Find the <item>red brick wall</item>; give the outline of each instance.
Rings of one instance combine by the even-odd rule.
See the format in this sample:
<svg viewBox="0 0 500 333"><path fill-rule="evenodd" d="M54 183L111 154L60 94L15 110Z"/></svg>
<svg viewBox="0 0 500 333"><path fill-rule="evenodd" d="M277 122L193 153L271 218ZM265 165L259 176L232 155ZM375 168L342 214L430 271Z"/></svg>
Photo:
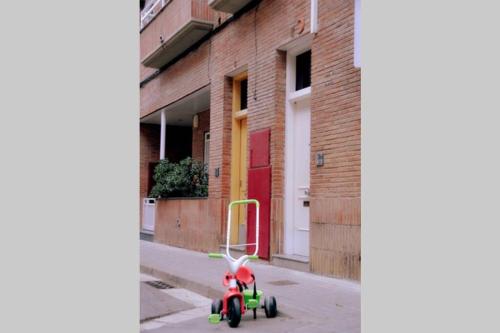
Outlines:
<svg viewBox="0 0 500 333"><path fill-rule="evenodd" d="M360 279L360 201L361 167L360 141L361 135L360 82L360 69L354 67L353 62L354 26L354 1L319 0L319 29L312 46L312 58L311 173L311 269L320 273L353 279ZM324 152L325 165L317 168L314 161L316 152ZM332 235L326 238L322 235Z"/></svg>
<svg viewBox="0 0 500 333"><path fill-rule="evenodd" d="M171 0L148 24L146 28L142 30L140 42L140 55L142 60L161 46L160 35L167 41L178 32L180 28L186 25L189 21L194 20L214 22L214 12L208 5L207 0ZM160 9L161 5L156 8Z"/></svg>
<svg viewBox="0 0 500 333"><path fill-rule="evenodd" d="M140 188L139 195L141 207L140 210L142 220L142 199L149 195L149 191L152 186L150 164L158 162L160 158L160 125L150 124L140 124ZM166 126L166 156L170 161L178 162L179 160L191 155L191 129L187 127Z"/></svg>
<svg viewBox="0 0 500 333"><path fill-rule="evenodd" d="M218 228L213 227L211 221L208 217L210 214L210 209L213 203L210 199L196 199L191 198L187 199L161 199L157 201L156 208L157 222L155 225L154 241L171 245L199 251L208 252L218 251L218 247L220 243L218 235Z"/></svg>
<svg viewBox="0 0 500 333"><path fill-rule="evenodd" d="M149 176L149 163L158 161L160 153L160 126L151 124L141 124L140 127L140 189L139 194L141 223L142 225L142 199L148 196Z"/></svg>
<svg viewBox="0 0 500 333"><path fill-rule="evenodd" d="M209 84L209 71L208 60L210 48L209 43L205 43L196 50L180 60L156 78L145 85L141 88L140 111L140 117L143 117L187 95Z"/></svg>
<svg viewBox="0 0 500 333"><path fill-rule="evenodd" d="M203 112L198 113L198 128L193 128L192 133L192 158L204 162L204 146L205 142L204 137L206 131L207 133L210 129L210 111L208 110Z"/></svg>
<svg viewBox="0 0 500 333"><path fill-rule="evenodd" d="M246 68L248 72L248 132L271 127L272 202L271 207L271 254L281 252L283 248L284 146L286 53L276 50L282 45L309 31L310 24L309 1L295 0L264 0L257 7L230 24L204 44L171 67L141 89L141 114L146 114L175 101L205 85L210 84L210 110L209 114L211 139L209 174L209 198L220 199L223 205L229 198L230 186L231 132L231 90L232 80L227 75L239 68ZM353 67L353 0L319 0L319 29L312 42L311 162L311 270L323 274L359 279L360 259L360 70ZM318 151L325 153L325 164L322 168L315 165L315 155ZM304 20L304 31L299 34L297 21ZM224 214L211 214L223 219L212 223L223 225ZM214 177L215 168L220 168L220 177ZM214 206L217 211L225 207Z"/></svg>
<svg viewBox="0 0 500 333"><path fill-rule="evenodd" d="M147 196L148 182L148 166L150 162L155 162L159 160L160 152L160 126L151 124L141 124L140 129L140 168L141 172L140 177L140 197L141 199Z"/></svg>
<svg viewBox="0 0 500 333"><path fill-rule="evenodd" d="M309 32L309 3L302 1L263 1L256 9L247 13L211 39L211 59L210 63L211 83L211 156L210 174L212 175L216 166L221 168L221 176L210 183L209 195L228 197L230 192L230 153L231 131L231 80L225 76L236 69L246 67L248 71L248 128L250 132L264 128L272 128L271 139L271 152L273 188L272 198L283 196L283 161L284 113L285 56L275 49L298 36L296 25L299 18L305 20L306 24L303 34Z"/></svg>

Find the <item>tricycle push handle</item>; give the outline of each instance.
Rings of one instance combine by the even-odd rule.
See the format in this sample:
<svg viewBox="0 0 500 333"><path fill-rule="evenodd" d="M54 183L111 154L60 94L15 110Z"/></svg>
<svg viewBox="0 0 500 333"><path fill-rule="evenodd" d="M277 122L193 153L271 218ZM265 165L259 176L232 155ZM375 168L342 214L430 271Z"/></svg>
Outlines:
<svg viewBox="0 0 500 333"><path fill-rule="evenodd" d="M230 259L236 260L231 255L229 251L230 242L231 220L231 215L232 207L236 205L243 204L256 204L256 219L255 224L256 222L255 233L255 250L251 257L256 257L258 252L259 244L259 211L260 203L255 199L245 199L243 200L232 201L229 205L228 210L228 225L226 231L227 232L226 237L226 254ZM255 258L250 258L253 259Z"/></svg>
<svg viewBox="0 0 500 333"><path fill-rule="evenodd" d="M257 208L260 206L258 201L255 199L246 199L242 200L232 201L229 206L230 210L234 205L243 204L251 204L251 203L255 204Z"/></svg>

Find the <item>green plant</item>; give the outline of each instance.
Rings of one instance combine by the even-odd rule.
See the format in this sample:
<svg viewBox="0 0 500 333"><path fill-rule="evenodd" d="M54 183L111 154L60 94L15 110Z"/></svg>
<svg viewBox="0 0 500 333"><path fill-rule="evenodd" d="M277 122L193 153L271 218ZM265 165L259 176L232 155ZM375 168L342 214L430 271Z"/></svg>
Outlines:
<svg viewBox="0 0 500 333"><path fill-rule="evenodd" d="M155 169L153 178L155 182L149 197L161 198L174 197L206 197L208 194L208 174L206 169L206 165L189 157L177 163L172 163L167 159L161 160Z"/></svg>

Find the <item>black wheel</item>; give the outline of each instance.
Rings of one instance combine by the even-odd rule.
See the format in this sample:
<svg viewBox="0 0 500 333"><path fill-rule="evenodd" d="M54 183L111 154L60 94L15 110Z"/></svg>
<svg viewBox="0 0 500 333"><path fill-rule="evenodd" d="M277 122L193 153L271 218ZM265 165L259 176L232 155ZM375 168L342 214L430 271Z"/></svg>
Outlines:
<svg viewBox="0 0 500 333"><path fill-rule="evenodd" d="M239 298L235 297L232 297L228 302L228 325L233 328L238 326L241 319L241 309L240 302Z"/></svg>
<svg viewBox="0 0 500 333"><path fill-rule="evenodd" d="M223 306L223 304L221 299L214 299L211 306L211 313L214 314L220 314L222 310ZM223 318L222 314L221 316L221 320Z"/></svg>
<svg viewBox="0 0 500 333"><path fill-rule="evenodd" d="M277 313L277 307L276 300L274 296L268 296L270 297L266 297L264 301L264 305L265 313L267 318L272 318L276 317Z"/></svg>

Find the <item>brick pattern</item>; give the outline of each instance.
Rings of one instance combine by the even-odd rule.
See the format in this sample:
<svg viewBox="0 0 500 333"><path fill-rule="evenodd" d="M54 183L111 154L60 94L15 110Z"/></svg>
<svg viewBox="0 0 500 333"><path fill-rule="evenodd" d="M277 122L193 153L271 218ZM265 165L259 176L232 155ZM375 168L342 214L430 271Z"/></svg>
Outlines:
<svg viewBox="0 0 500 333"><path fill-rule="evenodd" d="M185 26L189 22L193 20L208 22L213 22L214 16L214 11L210 9L206 0L171 0L151 21L145 29L141 32L140 45L140 56L142 60L162 45L160 37L167 41L178 32L180 28Z"/></svg>
<svg viewBox="0 0 500 333"><path fill-rule="evenodd" d="M142 221L142 199L148 196L148 191L152 185L150 180L151 176L149 164L159 162L160 154L160 125L150 124L140 124L140 189L139 194L141 219ZM184 127L167 126L166 131L166 157L170 160L176 162L188 156L191 156L191 129Z"/></svg>
<svg viewBox="0 0 500 333"><path fill-rule="evenodd" d="M157 217L155 227L155 233L154 237L155 241L171 245L205 252L216 251L219 243L218 228L213 228L211 222L213 218L209 218L211 214L217 214L217 209L211 209L211 205L216 205L220 203L206 199L162 199L157 201L156 208L156 213Z"/></svg>
<svg viewBox="0 0 500 333"><path fill-rule="evenodd" d="M353 66L354 14L354 1L337 1L319 0L319 31L313 42L312 49L311 150L311 270L324 274L359 280L360 276L360 201L361 167L360 141L361 135L360 82L360 69ZM324 152L324 167L315 167L315 156L316 152Z"/></svg>
<svg viewBox="0 0 500 333"><path fill-rule="evenodd" d="M140 197L141 199L147 196L148 182L148 178L149 176L147 172L149 163L158 161L160 153L160 125L141 124L140 129L140 168L141 172L140 177Z"/></svg>
<svg viewBox="0 0 500 333"><path fill-rule="evenodd" d="M209 60L210 43L205 43L194 52L189 53L188 55L180 60L156 78L145 85L141 88L140 113L141 118L188 95L206 86L210 83L209 78Z"/></svg>
<svg viewBox="0 0 500 333"><path fill-rule="evenodd" d="M211 80L211 132L212 138L211 157L213 161L210 166L211 175L216 167L221 167L221 176L210 184L210 195L228 197L230 192L231 92L231 79L225 76L239 68L246 68L248 72L248 128L249 132L267 128L272 128L271 140L272 188L272 198L283 196L283 159L285 74L286 55L276 50L278 46L298 36L294 29L299 17L306 21L306 28L302 34L308 33L309 7L307 3L296 1L292 3L285 1L263 1L256 9L247 13L212 38L210 66ZM227 47L236 43L238 47Z"/></svg>
<svg viewBox="0 0 500 333"><path fill-rule="evenodd" d="M202 112L198 113L198 128L193 128L192 133L192 158L199 161L204 162L204 146L205 142L204 137L206 131L207 133L210 129L210 111L209 110Z"/></svg>
<svg viewBox="0 0 500 333"><path fill-rule="evenodd" d="M159 159L160 149L159 141L160 133L160 125L141 124L140 127L140 187L139 192L140 212L141 226L142 224L142 199L148 196L148 192L147 194L149 183L149 163L157 161Z"/></svg>
<svg viewBox="0 0 500 333"><path fill-rule="evenodd" d="M309 32L309 1L293 0L266 0L228 26L141 89L141 116L173 102L206 85L210 84L210 128L211 138L209 176L209 198L221 202L214 211L225 210L230 191L232 79L227 75L240 68L248 71L248 132L271 127L272 196L271 201L271 254L281 252L283 248L284 222L283 218L284 194L285 92L286 53L276 50L279 46ZM319 30L312 43L311 152L311 271L323 274L359 280L360 261L360 70L353 67L353 20L354 2L350 0L319 0ZM225 227L225 214L214 215L213 227L220 225L221 238ZM316 152L325 152L325 166L316 167L314 162ZM298 33L298 20L304 21L304 32ZM219 177L214 176L216 167L220 169Z"/></svg>

